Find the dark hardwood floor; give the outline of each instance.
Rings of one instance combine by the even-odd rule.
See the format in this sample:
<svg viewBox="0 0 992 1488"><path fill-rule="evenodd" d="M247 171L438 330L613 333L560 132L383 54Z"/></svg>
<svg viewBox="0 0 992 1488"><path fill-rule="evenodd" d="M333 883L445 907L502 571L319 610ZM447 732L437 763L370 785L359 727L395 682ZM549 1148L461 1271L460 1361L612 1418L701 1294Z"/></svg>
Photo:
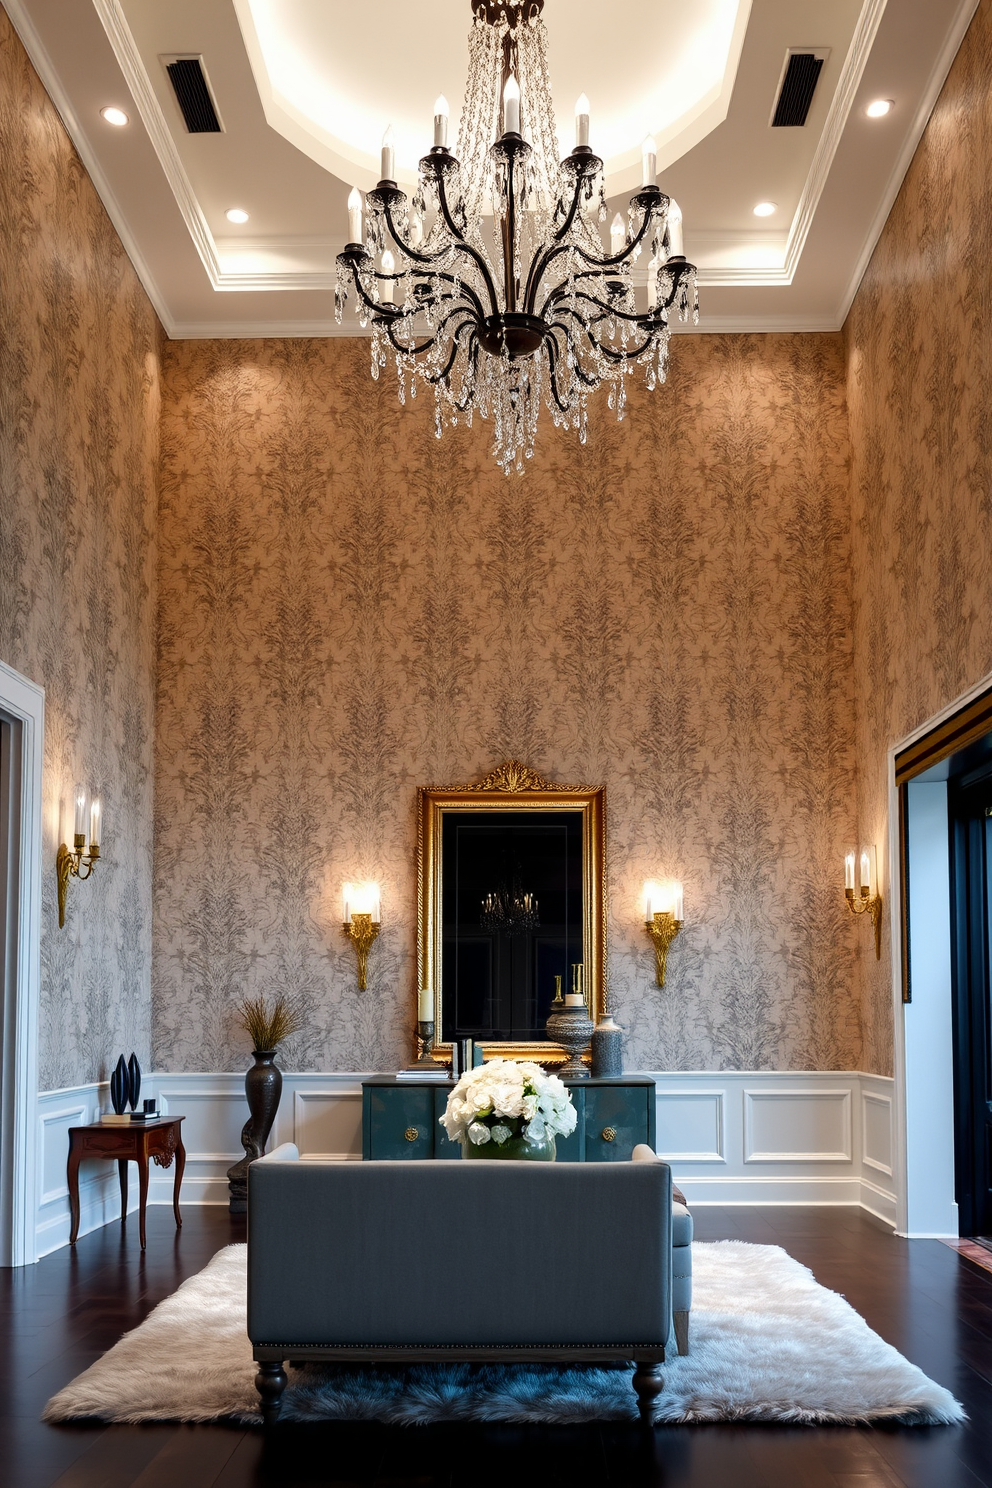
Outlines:
<svg viewBox="0 0 992 1488"><path fill-rule="evenodd" d="M106 1349L224 1244L243 1237L243 1227L219 1208L186 1208L183 1231L177 1236L169 1208L150 1209L147 1253L140 1255L136 1222L104 1229L24 1270L0 1271L0 1419L0 1484L12 1488L239 1488L277 1484L292 1488L504 1488L527 1480L546 1488L610 1485L701 1488L992 1488L992 1276L938 1241L900 1241L869 1217L853 1209L697 1209L697 1236L779 1244L807 1265L824 1285L842 1292L878 1332L963 1401L971 1419L964 1427L858 1429L713 1426L657 1429L650 1444L636 1428L606 1425L577 1428L306 1426L280 1428L266 1442L261 1432L221 1426L44 1426L38 1419L46 1399Z"/></svg>

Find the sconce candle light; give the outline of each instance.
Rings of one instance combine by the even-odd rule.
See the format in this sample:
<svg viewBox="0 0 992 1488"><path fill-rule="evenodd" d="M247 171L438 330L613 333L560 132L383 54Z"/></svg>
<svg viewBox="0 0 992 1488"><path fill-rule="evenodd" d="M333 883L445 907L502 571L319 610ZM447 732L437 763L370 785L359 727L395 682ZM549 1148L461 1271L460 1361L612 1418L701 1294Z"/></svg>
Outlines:
<svg viewBox="0 0 992 1488"><path fill-rule="evenodd" d="M82 784L76 784L74 794L74 848L70 851L64 842L59 845L57 856L58 911L60 928L64 927L67 890L70 878L75 876L81 881L87 880L100 856L101 825L102 813L100 798L94 797L90 803L89 846L87 851L86 821L87 793Z"/></svg>
<svg viewBox="0 0 992 1488"><path fill-rule="evenodd" d="M878 890L876 850L874 846L863 847L859 855L852 851L845 855L845 894L851 911L857 915L869 912L874 932L876 959L880 959L881 943L882 899ZM857 892L855 886L856 872L856 861L858 885Z"/></svg>
<svg viewBox="0 0 992 1488"><path fill-rule="evenodd" d="M667 955L669 947L684 925L683 891L681 882L662 883L650 881L644 884L644 904L646 929L654 944L656 964L656 985L664 988L667 965Z"/></svg>
<svg viewBox="0 0 992 1488"><path fill-rule="evenodd" d="M364 991L367 987L367 970L369 950L380 933L381 923L380 901L378 886L373 883L355 884L346 882L343 886L343 931L355 947L358 969L358 989Z"/></svg>

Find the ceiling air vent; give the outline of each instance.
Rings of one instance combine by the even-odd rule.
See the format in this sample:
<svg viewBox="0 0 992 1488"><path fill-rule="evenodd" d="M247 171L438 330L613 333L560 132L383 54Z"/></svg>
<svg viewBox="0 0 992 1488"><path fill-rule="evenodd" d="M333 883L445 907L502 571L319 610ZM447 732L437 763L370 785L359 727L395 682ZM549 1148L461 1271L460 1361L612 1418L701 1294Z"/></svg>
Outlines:
<svg viewBox="0 0 992 1488"><path fill-rule="evenodd" d="M790 48L787 54L771 122L772 127L800 127L805 125L822 68L830 49Z"/></svg>
<svg viewBox="0 0 992 1488"><path fill-rule="evenodd" d="M213 99L200 56L188 57L164 58L163 60L188 132L195 134L223 132Z"/></svg>

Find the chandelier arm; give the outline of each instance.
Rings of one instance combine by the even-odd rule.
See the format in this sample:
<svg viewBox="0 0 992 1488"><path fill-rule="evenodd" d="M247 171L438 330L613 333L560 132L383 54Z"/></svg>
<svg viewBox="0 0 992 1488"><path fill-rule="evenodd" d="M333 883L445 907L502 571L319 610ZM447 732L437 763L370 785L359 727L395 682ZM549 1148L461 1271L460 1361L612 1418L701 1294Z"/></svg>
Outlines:
<svg viewBox="0 0 992 1488"><path fill-rule="evenodd" d="M547 345L551 393L557 407L563 414L567 414L569 410L567 403L563 401L558 389L557 378L557 370L561 355L558 349L554 333L555 327L551 326L546 333L545 338ZM565 335L567 340L567 332L564 327L558 327Z"/></svg>
<svg viewBox="0 0 992 1488"><path fill-rule="evenodd" d="M445 328L460 314L468 316L455 331L454 336L455 345L464 326L474 323L467 307L461 306L450 312L438 326L434 336L414 346L407 346L398 341L393 333L398 321L394 319L387 321L385 327L389 340L396 350L405 355L419 356L436 345ZM428 378L429 381L437 379Z"/></svg>
<svg viewBox="0 0 992 1488"><path fill-rule="evenodd" d="M450 250L446 247L435 254L422 254L407 246L402 240L398 233L388 206L383 209L387 225L394 241L405 255L416 262L429 266L436 261L445 257ZM485 263L472 247L459 237L455 246L472 255L485 275L486 267ZM478 309L481 318L485 318L485 312L481 301L471 287L459 281L468 297L472 298ZM455 282L455 276L444 272L431 270L435 277L446 279L450 282ZM489 282L490 297L492 300L492 286Z"/></svg>
<svg viewBox="0 0 992 1488"><path fill-rule="evenodd" d="M645 327L653 326L661 324L655 314L645 314L637 312L626 312L607 304L583 289L575 293L574 298L583 300L595 306L603 312L601 319L616 318ZM568 292L564 288L560 287L550 293L540 313L543 319L549 307L558 300L572 299L573 295Z"/></svg>
<svg viewBox="0 0 992 1488"><path fill-rule="evenodd" d="M556 250L544 249L533 259L529 270L524 299L526 313L532 313L541 280L548 265L561 252L566 251L569 244ZM575 219L585 178L580 175L576 181L572 203L564 223L554 237L553 242L560 245Z"/></svg>
<svg viewBox="0 0 992 1488"><path fill-rule="evenodd" d="M472 321L463 321L454 334L452 344L452 348L446 365L437 374L424 374L424 381L431 385L436 385L440 383L445 383L458 354L459 346L459 338L465 326L470 325Z"/></svg>
<svg viewBox="0 0 992 1488"><path fill-rule="evenodd" d="M651 337L638 348L625 351L618 351L610 346L599 341L587 329L586 334L589 341L598 351L614 362L636 361L645 351L649 350L652 344Z"/></svg>
<svg viewBox="0 0 992 1488"><path fill-rule="evenodd" d="M442 216L454 239L454 247L463 252L475 262L484 280L489 296L492 314L499 314L499 306L495 285L487 261L482 253L465 240L454 221L449 208L442 178L438 177L435 183Z"/></svg>
<svg viewBox="0 0 992 1488"><path fill-rule="evenodd" d="M590 389L594 389L599 386L599 379L585 372L580 363L576 360L574 371L577 377ZM572 314L578 322L584 334L588 335L588 327L579 315L569 307L565 306L562 312ZM570 329L560 322L554 321L549 323L551 329L560 329L568 341L571 339Z"/></svg>
<svg viewBox="0 0 992 1488"><path fill-rule="evenodd" d="M573 245L575 250L587 263L596 268L604 269L618 266L629 260L634 251L642 242L655 215L655 208L645 210L641 225L634 237L619 254L601 259L597 259L578 244Z"/></svg>

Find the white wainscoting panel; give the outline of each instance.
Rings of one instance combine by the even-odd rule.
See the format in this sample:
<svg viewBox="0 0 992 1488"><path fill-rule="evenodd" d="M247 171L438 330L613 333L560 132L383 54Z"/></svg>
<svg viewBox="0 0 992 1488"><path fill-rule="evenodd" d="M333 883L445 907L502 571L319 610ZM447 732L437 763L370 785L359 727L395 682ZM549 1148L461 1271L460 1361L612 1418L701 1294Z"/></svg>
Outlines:
<svg viewBox="0 0 992 1488"><path fill-rule="evenodd" d="M666 1079L664 1088L659 1087L657 1099L657 1145L670 1161L726 1164L725 1093L723 1089L696 1089L670 1085Z"/></svg>
<svg viewBox="0 0 992 1488"><path fill-rule="evenodd" d="M852 1090L848 1088L815 1091L799 1088L768 1090L750 1089L744 1090L745 1163L768 1162L852 1163Z"/></svg>
<svg viewBox="0 0 992 1488"><path fill-rule="evenodd" d="M892 1169L893 1081L884 1077L838 1072L658 1072L651 1072L657 1083L658 1151L671 1161L675 1177L691 1204L859 1204L890 1224L895 1223L896 1199ZM163 1111L184 1115L183 1133L187 1159L182 1188L182 1204L228 1202L227 1168L243 1155L239 1134L247 1115L243 1073L152 1074L143 1081L143 1094L158 1095ZM283 1096L268 1146L292 1140L305 1160L361 1158L361 1073L284 1074ZM38 1102L38 1254L68 1243L69 1217L65 1172L68 1125L91 1120L108 1101L106 1085L43 1093ZM95 1160L81 1166L81 1234L120 1216L116 1165ZM174 1171L152 1168L148 1202L171 1203ZM137 1205L137 1181L131 1178L129 1211Z"/></svg>
<svg viewBox="0 0 992 1488"><path fill-rule="evenodd" d="M66 1173L69 1126L87 1124L96 1119L102 1105L109 1108L108 1085L94 1083L84 1086L41 1093L37 1102L36 1253L39 1257L68 1244L71 1221ZM79 1168L80 1236L120 1218L120 1189L116 1164L101 1159L83 1161ZM128 1212L137 1208L137 1183L135 1175L129 1185Z"/></svg>

